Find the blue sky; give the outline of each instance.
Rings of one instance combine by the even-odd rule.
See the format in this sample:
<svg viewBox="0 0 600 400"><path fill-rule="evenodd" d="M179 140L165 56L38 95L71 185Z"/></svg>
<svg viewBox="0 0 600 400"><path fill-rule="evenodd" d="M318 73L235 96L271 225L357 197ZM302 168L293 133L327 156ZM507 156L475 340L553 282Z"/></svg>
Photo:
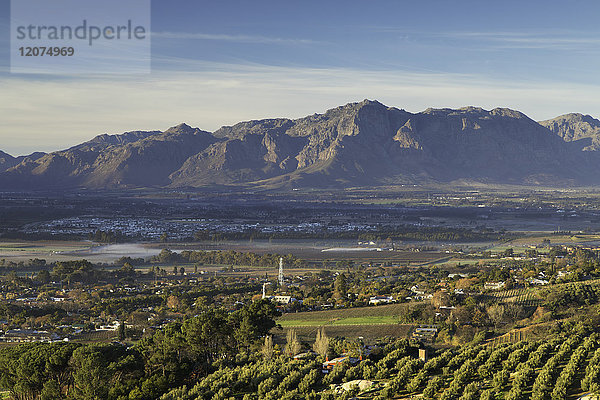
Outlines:
<svg viewBox="0 0 600 400"><path fill-rule="evenodd" d="M385 104L417 112L429 107L456 107L474 105L486 108L503 107L518 109L538 120L574 111L600 117L600 81L598 70L600 63L600 4L596 1L500 1L268 1L152 1L152 74L124 76L56 76L8 74L8 1L0 3L0 69L0 149L13 154L62 149L101 134L140 129L165 129L182 121L209 131L242 120L270 117L299 117L365 98L377 99Z"/></svg>
<svg viewBox="0 0 600 400"><path fill-rule="evenodd" d="M600 42L598 23L600 7L597 2L576 1L567 7L563 1L503 1L495 2L473 1L431 1L315 1L291 2L278 1L252 2L245 1L229 2L227 7L215 4L197 7L185 1L154 2L153 29L157 34L155 50L162 55L180 56L188 50L190 56L211 61L230 63L247 62L272 65L326 68L339 67L374 70L401 70L438 73L474 73L502 79L514 77L531 79L563 77L577 79L561 56L576 56L580 58L575 64L582 66L587 61L598 61L598 46ZM175 39L168 40L168 32L182 33ZM596 70L594 65L584 68L588 74ZM542 65L549 62L560 65L552 67ZM536 66L541 74L531 72Z"/></svg>

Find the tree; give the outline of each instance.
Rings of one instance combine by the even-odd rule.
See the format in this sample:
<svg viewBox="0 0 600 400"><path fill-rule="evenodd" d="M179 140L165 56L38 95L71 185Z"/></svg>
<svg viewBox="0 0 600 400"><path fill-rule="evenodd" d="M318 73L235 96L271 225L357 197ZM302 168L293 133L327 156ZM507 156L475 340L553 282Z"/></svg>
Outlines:
<svg viewBox="0 0 600 400"><path fill-rule="evenodd" d="M50 282L50 275L49 271L45 270L42 270L37 273L35 280L36 280L43 284L46 284Z"/></svg>
<svg viewBox="0 0 600 400"><path fill-rule="evenodd" d="M525 255L529 258L533 258L537 257L537 250L533 249L526 249L525 251Z"/></svg>
<svg viewBox="0 0 600 400"><path fill-rule="evenodd" d="M172 309L177 309L179 308L181 304L179 299L178 297L174 295L170 295L167 299L167 304L166 302L167 307L171 308Z"/></svg>
<svg viewBox="0 0 600 400"><path fill-rule="evenodd" d="M291 329L287 332L286 340L286 344L285 351L289 356L293 356L299 353L301 349L301 345L297 338L297 335L295 330Z"/></svg>
<svg viewBox="0 0 600 400"><path fill-rule="evenodd" d="M525 311L522 305L514 303L510 303L505 306L504 311L504 315L507 316L513 321L523 318Z"/></svg>
<svg viewBox="0 0 600 400"><path fill-rule="evenodd" d="M462 278L457 281L455 285L456 290L457 289L469 289L479 281L478 278L474 277L475 278Z"/></svg>
<svg viewBox="0 0 600 400"><path fill-rule="evenodd" d="M313 350L318 354L324 357L328 356L327 355L328 350L329 346L329 339L326 334L325 332L325 328L324 327L319 330L317 330L316 338L315 342L313 346Z"/></svg>
<svg viewBox="0 0 600 400"><path fill-rule="evenodd" d="M202 362L209 364L219 358L227 355L235 351L232 344L233 329L228 322L226 312L222 310L211 309L207 309L199 315L188 320L184 324L182 330L185 336L186 341L196 359Z"/></svg>
<svg viewBox="0 0 600 400"><path fill-rule="evenodd" d="M276 326L274 318L281 315L274 304L268 299L261 299L246 305L241 309L229 315L229 320L235 328L234 337L237 341L239 345L247 348L258 339L267 335L270 330Z"/></svg>
<svg viewBox="0 0 600 400"><path fill-rule="evenodd" d="M508 383L510 375L508 371L502 369L495 374L492 381L492 387L497 391L501 391L504 386Z"/></svg>
<svg viewBox="0 0 600 400"><path fill-rule="evenodd" d="M496 391L493 389L487 389L481 393L480 400L494 400L498 398L498 396L497 391Z"/></svg>
<svg viewBox="0 0 600 400"><path fill-rule="evenodd" d="M17 399L38 398L43 395L46 399L56 386L61 387L69 384L72 370L69 365L69 360L74 350L80 346L76 344L57 344L29 343L11 347L5 347L0 350L0 386L11 391L12 398ZM47 383L53 381L55 383Z"/></svg>
<svg viewBox="0 0 600 400"><path fill-rule="evenodd" d="M443 306L448 306L449 304L450 297L446 291L441 291L441 290L435 292L431 300L432 305L436 308L439 308Z"/></svg>
<svg viewBox="0 0 600 400"><path fill-rule="evenodd" d="M135 274L135 270L133 266L133 265L128 262L125 262L120 269L120 273L121 272L127 275L131 275Z"/></svg>
<svg viewBox="0 0 600 400"><path fill-rule="evenodd" d="M81 282L92 279L94 275L94 268L93 264L86 260L77 260L75 261L71 261L57 262L52 271L52 275L58 279L69 282L72 281L77 281Z"/></svg>
<svg viewBox="0 0 600 400"><path fill-rule="evenodd" d="M168 379L168 378L177 376L180 371L186 367L186 353L182 351L184 347L188 347L182 329L182 325L177 323L172 323L167 325L164 329L156 332L153 336L143 339L137 346L144 359L145 368L150 375L161 376Z"/></svg>
<svg viewBox="0 0 600 400"><path fill-rule="evenodd" d="M265 340L264 344L262 348L262 352L264 360L268 361L269 360L273 357L273 342L272 337L271 335L267 335L266 337L265 335Z"/></svg>
<svg viewBox="0 0 600 400"><path fill-rule="evenodd" d="M108 382L110 378L106 357L103 353L107 350L105 346L87 346L78 348L74 351L70 362L73 369L73 380L74 386L73 390L74 398L96 400L104 399L108 397Z"/></svg>
<svg viewBox="0 0 600 400"><path fill-rule="evenodd" d="M435 398L435 394L440 391L443 387L444 383L444 379L440 376L436 376L429 381L426 387L423 392L423 394L424 398L429 399L433 399Z"/></svg>
<svg viewBox="0 0 600 400"><path fill-rule="evenodd" d="M514 252L513 248L508 248L502 252L501 255L503 257L510 257L514 256Z"/></svg>
<svg viewBox="0 0 600 400"><path fill-rule="evenodd" d="M118 337L120 341L123 341L126 337L126 333L125 324L126 323L122 322L119 324L118 331Z"/></svg>
<svg viewBox="0 0 600 400"><path fill-rule="evenodd" d="M307 374L306 374L298 386L298 390L302 393L308 393L310 389L316 385L320 381L322 374L318 369L313 369ZM310 399L308 396L305 398Z"/></svg>
<svg viewBox="0 0 600 400"><path fill-rule="evenodd" d="M55 400L63 398L59 384L54 380L50 380L45 382L39 397L40 400Z"/></svg>
<svg viewBox="0 0 600 400"><path fill-rule="evenodd" d="M490 319L494 324L495 329L497 329L501 321L502 323L503 317L504 319L505 310L504 306L499 304L498 304L488 307L487 312Z"/></svg>
<svg viewBox="0 0 600 400"><path fill-rule="evenodd" d="M268 378L264 380L258 385L257 392L261 397L272 390L276 387L278 382L276 378L274 377L268 377Z"/></svg>
<svg viewBox="0 0 600 400"><path fill-rule="evenodd" d="M335 295L338 298L343 298L346 296L347 290L346 278L344 274L342 272L336 279L334 283L334 287Z"/></svg>

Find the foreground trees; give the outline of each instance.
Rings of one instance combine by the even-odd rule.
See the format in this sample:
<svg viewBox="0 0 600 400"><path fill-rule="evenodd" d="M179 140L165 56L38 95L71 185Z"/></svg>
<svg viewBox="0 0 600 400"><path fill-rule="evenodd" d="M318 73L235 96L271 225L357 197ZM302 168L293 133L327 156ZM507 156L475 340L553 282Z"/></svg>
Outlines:
<svg viewBox="0 0 600 400"><path fill-rule="evenodd" d="M43 344L26 344L2 349L0 356L0 386L11 391L11 395L17 400L35 398L45 392L46 399L53 392L56 387L70 386L72 382L70 360L73 353L79 346L71 344L61 344L51 346Z"/></svg>
<svg viewBox="0 0 600 400"><path fill-rule="evenodd" d="M299 337L291 331L288 348L282 353L275 351L272 337L268 333L277 311L269 301L260 300L232 313L217 309L207 309L182 323L173 323L131 347L118 344L88 345L63 343L57 344L26 344L0 349L0 386L11 391L12 398L19 400L55 399L163 400L246 399L345 399L353 397L382 399L422 395L426 399L453 400L498 399L516 400L528 398L542 400L564 399L583 390L596 391L600 389L600 342L598 334L580 326L536 340L527 340L493 347L488 344L471 344L444 350L432 350L428 361L419 360L419 344L405 339L386 339L371 351L362 353L362 360L351 357L337 364L326 375L322 372L325 356L309 353L302 360L291 357L298 351ZM315 347L330 355L353 354L357 342L337 337L329 339L321 329ZM369 380L368 389L355 386L356 380Z"/></svg>
<svg viewBox="0 0 600 400"><path fill-rule="evenodd" d="M129 348L120 344L85 345L60 343L56 344L25 344L0 349L0 387L10 391L13 398L18 400L41 399L155 399L171 388L192 382L209 373L216 361L222 362L233 361L238 353L247 353L248 347L266 334L275 325L274 318L279 314L274 305L267 300L258 300L231 314L219 309L206 309L197 316L180 323L173 323Z"/></svg>

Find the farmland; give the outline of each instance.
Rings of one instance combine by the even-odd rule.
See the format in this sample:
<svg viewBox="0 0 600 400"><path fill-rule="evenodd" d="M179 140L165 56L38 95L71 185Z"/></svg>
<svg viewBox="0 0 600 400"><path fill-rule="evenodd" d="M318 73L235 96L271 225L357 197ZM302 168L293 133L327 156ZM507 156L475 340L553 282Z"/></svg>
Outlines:
<svg viewBox="0 0 600 400"><path fill-rule="evenodd" d="M388 305L383 305L367 307L327 310L323 311L305 312L284 314L277 322L285 327L331 325L364 325L387 324L394 324L399 322L399 316L404 313L408 306L407 304L392 304Z"/></svg>
<svg viewBox="0 0 600 400"><path fill-rule="evenodd" d="M533 399L564 399L575 398L587 391L596 392L600 387L600 345L597 334L589 334L584 331L537 341L521 341L494 347L476 344L450 349L441 349L426 360L415 358L416 349L406 341L398 341L386 347L386 352L368 356L366 360L356 365L345 363L339 364L328 374L323 377L313 372L320 367L316 359L286 361L284 357L266 361L255 361L241 368L221 370L205 378L189 389L173 391L170 398L195 399L209 398L218 394L240 399L249 393L257 393L259 398L279 398L284 395L306 396L316 390L322 390L320 398L342 394L341 387L344 383L358 384L359 380L370 382L365 386L354 390L355 395L361 392L361 398L393 398L418 395L426 399ZM269 385L259 384L259 376L268 372L271 381Z"/></svg>

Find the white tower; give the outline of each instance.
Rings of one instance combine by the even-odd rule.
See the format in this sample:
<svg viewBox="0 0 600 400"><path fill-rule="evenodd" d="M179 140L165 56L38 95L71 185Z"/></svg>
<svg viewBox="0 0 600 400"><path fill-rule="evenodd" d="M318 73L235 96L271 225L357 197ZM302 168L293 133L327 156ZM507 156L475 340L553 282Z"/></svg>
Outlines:
<svg viewBox="0 0 600 400"><path fill-rule="evenodd" d="M262 297L263 299L266 298L266 283L267 282L263 283L262 290Z"/></svg>
<svg viewBox="0 0 600 400"><path fill-rule="evenodd" d="M283 266L283 258L280 258L279 263L279 270L278 279L279 285L280 287L284 285L284 281Z"/></svg>

